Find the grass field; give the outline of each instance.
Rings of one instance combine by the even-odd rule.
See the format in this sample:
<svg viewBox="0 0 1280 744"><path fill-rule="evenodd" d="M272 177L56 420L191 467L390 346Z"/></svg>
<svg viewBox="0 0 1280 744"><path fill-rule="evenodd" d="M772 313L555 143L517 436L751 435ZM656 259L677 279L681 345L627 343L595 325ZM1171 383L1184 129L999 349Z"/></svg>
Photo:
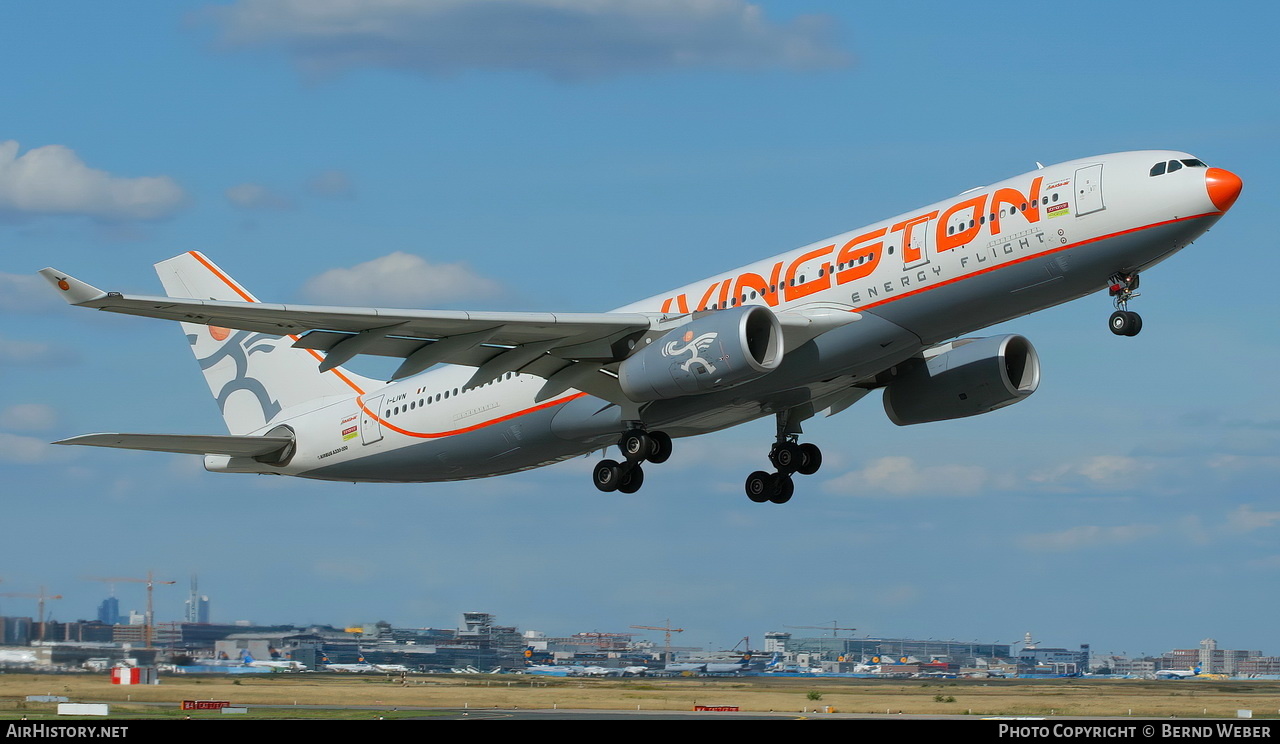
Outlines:
<svg viewBox="0 0 1280 744"><path fill-rule="evenodd" d="M537 709L690 710L695 704L734 705L745 711L812 711L829 706L838 713L1076 716L1235 717L1237 709L1251 709L1256 718L1280 718L1280 681L994 680L892 680L766 678L582 679L510 675L413 675L404 680L383 675L296 674L221 676L164 676L159 686L116 686L104 675L54 675L0 674L0 719L53 717L56 704L23 702L27 695L61 695L75 702L113 702L113 717L183 717L178 704L185 699L227 700L235 705L300 707L250 710L252 717L293 718L328 717L358 718L422 716L421 708L508 708ZM379 710L320 711L301 706L377 706ZM192 717L224 717L218 711L191 711ZM133 706L143 702L172 703L172 707Z"/></svg>

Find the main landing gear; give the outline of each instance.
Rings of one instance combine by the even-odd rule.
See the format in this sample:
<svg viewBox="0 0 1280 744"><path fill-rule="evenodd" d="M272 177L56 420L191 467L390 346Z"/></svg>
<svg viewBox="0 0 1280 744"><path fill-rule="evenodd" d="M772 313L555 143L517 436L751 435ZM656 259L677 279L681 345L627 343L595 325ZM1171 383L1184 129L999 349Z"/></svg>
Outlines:
<svg viewBox="0 0 1280 744"><path fill-rule="evenodd" d="M623 434L617 445L625 458L623 463L608 459L604 460L597 464L593 471L593 482L598 489L605 492L619 491L628 494L637 492L643 484L644 475L641 463L647 461L659 464L665 462L672 454L672 439L666 434L659 431L646 431L640 428L634 428Z"/></svg>
<svg viewBox="0 0 1280 744"><path fill-rule="evenodd" d="M778 472L755 471L748 476L745 485L746 494L751 501L758 503L770 502L780 504L788 502L794 493L793 474L810 475L818 471L822 463L821 449L811 443L798 444L799 420L789 412L778 413L778 436L769 453L769 460Z"/></svg>
<svg viewBox="0 0 1280 744"><path fill-rule="evenodd" d="M1142 320L1140 315L1127 309L1128 302L1139 295L1136 291L1139 285L1139 277L1136 271L1131 273L1118 273L1112 276L1109 281L1109 292L1113 299L1116 310L1110 317L1109 324L1110 329L1113 334L1125 336L1135 336L1142 330Z"/></svg>

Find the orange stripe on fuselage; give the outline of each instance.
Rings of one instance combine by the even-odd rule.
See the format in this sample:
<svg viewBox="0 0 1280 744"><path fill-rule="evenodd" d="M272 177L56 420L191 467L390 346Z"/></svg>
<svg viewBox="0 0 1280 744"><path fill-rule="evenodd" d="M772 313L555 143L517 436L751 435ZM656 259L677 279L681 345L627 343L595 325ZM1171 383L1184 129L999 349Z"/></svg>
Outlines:
<svg viewBox="0 0 1280 744"><path fill-rule="evenodd" d="M475 431L496 424L575 400L588 394L583 391L563 398L550 401L470 426L454 430L433 433L425 432L415 432L400 428L390 423L367 407L363 400L357 399L360 409L386 427L405 436L430 439L446 437Z"/></svg>
<svg viewBox="0 0 1280 744"><path fill-rule="evenodd" d="M977 276L1041 257L1096 242L1160 226L1217 215L1217 211L1179 218L1128 229L1065 245L1013 260L994 266L987 267L940 282L870 304L854 307L853 312L868 310Z"/></svg>

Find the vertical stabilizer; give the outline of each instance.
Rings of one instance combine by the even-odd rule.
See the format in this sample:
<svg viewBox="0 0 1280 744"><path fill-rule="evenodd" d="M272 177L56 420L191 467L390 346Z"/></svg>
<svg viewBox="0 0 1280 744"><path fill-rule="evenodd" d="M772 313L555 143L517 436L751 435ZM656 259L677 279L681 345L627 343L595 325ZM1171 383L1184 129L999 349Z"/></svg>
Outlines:
<svg viewBox="0 0 1280 744"><path fill-rule="evenodd" d="M322 373L317 368L323 357L317 352L292 347L296 338L182 322L182 327L231 434L249 434L268 424L283 410L317 398L364 393L383 384L337 368ZM193 251L158 263L155 267L168 296L223 301L258 302L251 294L203 255Z"/></svg>

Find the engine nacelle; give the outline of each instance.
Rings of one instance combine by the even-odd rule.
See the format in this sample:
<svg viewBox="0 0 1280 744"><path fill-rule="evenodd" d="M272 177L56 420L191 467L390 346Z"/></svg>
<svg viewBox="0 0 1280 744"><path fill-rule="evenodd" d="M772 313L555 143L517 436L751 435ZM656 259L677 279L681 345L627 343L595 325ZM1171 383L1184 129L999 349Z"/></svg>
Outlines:
<svg viewBox="0 0 1280 744"><path fill-rule="evenodd" d="M618 369L619 382L624 393L634 401L650 401L705 393L729 388L748 382L776 369L782 360L783 348L781 327L775 315L764 306L755 305L710 312L670 331L624 361Z"/></svg>
<svg viewBox="0 0 1280 744"><path fill-rule="evenodd" d="M899 366L898 376L884 389L883 402L886 413L895 424L901 426L966 417L984 413L1018 402L1034 392L1039 384L1039 360L1034 348L1026 338L1018 334L958 341L952 349L928 359L916 359Z"/></svg>

